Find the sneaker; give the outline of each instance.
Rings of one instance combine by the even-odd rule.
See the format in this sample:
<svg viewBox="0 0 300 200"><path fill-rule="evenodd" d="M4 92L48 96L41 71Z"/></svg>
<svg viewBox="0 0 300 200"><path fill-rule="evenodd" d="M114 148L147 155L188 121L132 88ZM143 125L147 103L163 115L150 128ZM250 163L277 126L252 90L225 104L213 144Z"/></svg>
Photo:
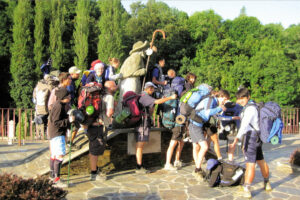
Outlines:
<svg viewBox="0 0 300 200"><path fill-rule="evenodd" d="M272 188L269 181L265 183L264 184L264 190L267 191L271 191L272 189Z"/></svg>
<svg viewBox="0 0 300 200"><path fill-rule="evenodd" d="M197 172L193 171L192 175L194 176L197 181L202 182L204 179L205 175L204 171L203 172L202 170Z"/></svg>
<svg viewBox="0 0 300 200"><path fill-rule="evenodd" d="M175 160L177 161L174 161L174 167L178 168L182 168L184 165L185 164L181 161L179 160Z"/></svg>
<svg viewBox="0 0 300 200"><path fill-rule="evenodd" d="M67 187L69 186L65 183L59 178L58 180L54 181L53 187L54 185L54 187L63 188Z"/></svg>
<svg viewBox="0 0 300 200"><path fill-rule="evenodd" d="M107 179L107 178L106 174L101 172L102 173L91 174L91 176L90 180L93 181L106 181Z"/></svg>
<svg viewBox="0 0 300 200"><path fill-rule="evenodd" d="M138 174L146 174L150 172L143 167L139 168L141 169L136 168L135 173Z"/></svg>
<svg viewBox="0 0 300 200"><path fill-rule="evenodd" d="M251 191L249 189L243 188L242 196L245 198L252 198Z"/></svg>
<svg viewBox="0 0 300 200"><path fill-rule="evenodd" d="M165 164L164 169L164 170L171 171L175 171L178 169L171 164Z"/></svg>

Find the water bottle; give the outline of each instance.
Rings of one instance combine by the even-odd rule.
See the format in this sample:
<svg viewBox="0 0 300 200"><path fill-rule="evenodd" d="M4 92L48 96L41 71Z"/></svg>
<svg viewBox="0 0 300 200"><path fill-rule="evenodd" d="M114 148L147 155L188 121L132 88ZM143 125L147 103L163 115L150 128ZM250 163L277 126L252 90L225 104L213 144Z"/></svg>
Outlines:
<svg viewBox="0 0 300 200"><path fill-rule="evenodd" d="M128 116L129 118L130 112L129 108L124 108L116 117L116 119L115 119L117 123L121 124Z"/></svg>

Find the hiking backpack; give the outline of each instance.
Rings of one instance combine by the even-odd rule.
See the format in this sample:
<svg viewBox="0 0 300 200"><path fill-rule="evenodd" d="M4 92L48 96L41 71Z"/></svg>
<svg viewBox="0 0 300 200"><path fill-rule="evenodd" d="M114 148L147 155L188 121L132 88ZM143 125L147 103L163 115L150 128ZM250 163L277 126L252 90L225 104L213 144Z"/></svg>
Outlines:
<svg viewBox="0 0 300 200"><path fill-rule="evenodd" d="M142 107L139 102L141 95L134 93L136 92L130 91L128 91L123 94L123 99L122 104L123 108L129 108L130 114L128 118L126 119L125 123L127 127L131 127L136 126L136 125L142 118Z"/></svg>
<svg viewBox="0 0 300 200"><path fill-rule="evenodd" d="M221 187L233 186L242 185L244 182L244 178L245 168L242 167L238 165L224 162L219 162L218 160L214 159L209 159L207 162L206 174L205 178L208 183L210 187L223 186Z"/></svg>
<svg viewBox="0 0 300 200"><path fill-rule="evenodd" d="M100 112L102 107L102 98L101 94L102 90L102 85L96 82L90 82L92 83L87 83L86 85L82 87L78 100L78 108L85 111L86 108L91 105L94 107L94 116L99 115Z"/></svg>
<svg viewBox="0 0 300 200"><path fill-rule="evenodd" d="M176 99L172 99L162 104L162 123L165 128L172 129L175 125L175 119L177 112L178 104L178 100ZM172 94L172 92L168 95L166 96L171 96L174 92Z"/></svg>
<svg viewBox="0 0 300 200"><path fill-rule="evenodd" d="M271 102L262 103L256 104L252 103L248 105L253 105L257 108L258 112L259 120L259 125L260 131L257 131L262 142L267 143L277 144L280 143L281 145L282 135L283 123L281 117L281 109L280 107L277 103L269 101ZM249 125L253 128L254 128L251 124Z"/></svg>
<svg viewBox="0 0 300 200"><path fill-rule="evenodd" d="M46 75L45 78L39 81L34 89L33 96L33 101L35 105L35 110L37 115L46 115L49 113L48 106L48 102L50 94L53 88L57 87L59 83L59 81L54 77L50 75Z"/></svg>
<svg viewBox="0 0 300 200"><path fill-rule="evenodd" d="M200 102L201 101L207 97L209 97L212 87L206 84L200 84L198 87L191 90L185 93L180 99L180 114L181 115L177 116L176 121L177 123L182 124L186 121L188 117L190 118L194 118L194 121L199 121L201 124L201 119L197 117L195 109L196 107Z"/></svg>
<svg viewBox="0 0 300 200"><path fill-rule="evenodd" d="M177 96L178 94L179 98L184 90L185 80L183 77L177 76L172 80L171 85L171 87L175 92L176 90Z"/></svg>

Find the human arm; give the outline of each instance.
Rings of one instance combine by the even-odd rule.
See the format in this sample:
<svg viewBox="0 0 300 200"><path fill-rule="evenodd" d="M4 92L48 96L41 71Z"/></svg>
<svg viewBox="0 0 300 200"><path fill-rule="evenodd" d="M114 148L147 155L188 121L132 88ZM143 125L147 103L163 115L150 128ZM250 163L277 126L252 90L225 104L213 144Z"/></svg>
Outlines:
<svg viewBox="0 0 300 200"><path fill-rule="evenodd" d="M155 100L154 103L155 104L161 104L166 102L170 100L176 99L178 97L176 96L178 95L174 94L168 97L163 98Z"/></svg>

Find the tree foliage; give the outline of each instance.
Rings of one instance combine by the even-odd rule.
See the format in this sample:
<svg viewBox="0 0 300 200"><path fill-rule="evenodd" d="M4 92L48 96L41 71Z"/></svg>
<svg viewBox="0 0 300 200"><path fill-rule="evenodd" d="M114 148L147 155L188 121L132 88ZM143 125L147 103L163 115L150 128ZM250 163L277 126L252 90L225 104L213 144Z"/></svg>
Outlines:
<svg viewBox="0 0 300 200"><path fill-rule="evenodd" d="M178 74L184 77L187 72L193 72L198 76L197 83L205 82L212 85L217 89L223 88L234 94L241 84L252 91L252 99L259 101L275 101L284 106L300 106L300 25L293 25L286 29L279 24L271 24L263 25L257 18L247 16L246 8L242 8L239 16L233 20L224 20L212 10L196 12L190 17L186 13L170 7L162 1L150 0L145 4L139 2L131 3L131 12L126 12L122 5L120 0L77 0L54 0L48 1L36 0L32 1L24 0L0 0L0 77L4 81L0 87L1 93L5 97L1 99L1 106L8 106L9 98L8 92L18 107L31 107L30 101L33 88L41 74L39 67L47 59L51 57L53 61L53 68L65 71L74 64L85 70L92 61L98 58L107 63L109 57L117 57L123 62L136 41L151 41L153 32L157 29L163 29L166 34L166 40L162 39L162 35L157 33L154 44L159 51L151 56L150 65L154 64L156 56L163 56L166 61L165 69L174 68Z"/></svg>
<svg viewBox="0 0 300 200"><path fill-rule="evenodd" d="M122 5L120 0L103 0L98 2L99 7L101 15L98 24L100 31L98 45L98 57L103 61L107 62L109 57L124 58L125 53L124 52L124 28L126 23L128 19L128 15Z"/></svg>
<svg viewBox="0 0 300 200"><path fill-rule="evenodd" d="M74 51L76 55L74 58L74 61L75 65L79 67L80 69L84 70L87 68L88 46L89 28L90 16L89 18L90 3L89 1L81 0L77 2L76 12L75 23L75 28L73 36L74 36Z"/></svg>
<svg viewBox="0 0 300 200"><path fill-rule="evenodd" d="M32 52L33 46L31 29L30 28L33 20L32 16L32 10L31 6L30 1L24 0L19 0L18 4L14 10L13 25L13 43L11 47L11 61L10 72L12 76L12 80L10 83L11 88L10 93L17 107L30 108L31 106L31 99L32 95L33 83L35 76L31 73L34 72L34 64Z"/></svg>

